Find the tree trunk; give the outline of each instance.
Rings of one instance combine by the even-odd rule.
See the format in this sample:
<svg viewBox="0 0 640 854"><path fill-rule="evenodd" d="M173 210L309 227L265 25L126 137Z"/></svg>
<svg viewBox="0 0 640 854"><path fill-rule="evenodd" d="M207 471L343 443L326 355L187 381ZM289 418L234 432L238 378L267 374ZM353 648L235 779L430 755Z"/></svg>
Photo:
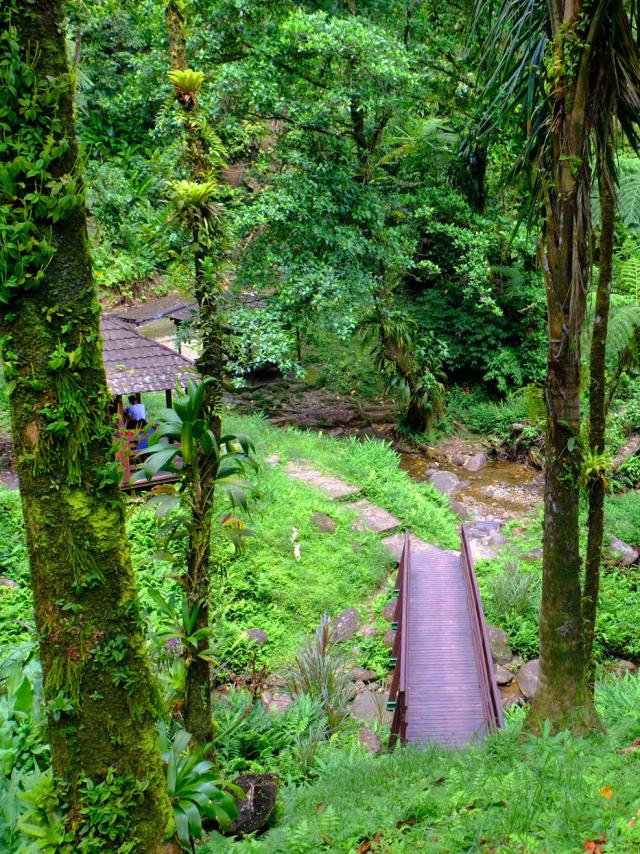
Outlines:
<svg viewBox="0 0 640 854"><path fill-rule="evenodd" d="M615 225L615 191L613 178L603 162L600 172L600 194L601 228L599 274L590 358L589 443L591 454L603 454L605 446L606 410L606 348L610 307ZM594 675L592 659L596 614L599 590L600 570L604 523L605 480L603 475L594 479L589 485L588 538L583 603L585 657L590 673L589 685L593 693Z"/></svg>
<svg viewBox="0 0 640 854"><path fill-rule="evenodd" d="M167 29L169 44L170 62L173 69L186 69L186 51L185 22L180 0L168 0L165 10Z"/></svg>
<svg viewBox="0 0 640 854"><path fill-rule="evenodd" d="M221 436L220 408L223 388L224 344L221 316L222 283L220 273L223 251L223 230L218 231L219 244L214 247L210 243L218 224L210 217L208 234L204 240L199 222L193 228L193 243L196 247L194 296L198 305L198 324L202 351L196 363L201 376L215 379L206 388L202 415L209 423L217 439ZM194 501L195 510L190 529L187 586L187 596L191 608L201 602L196 628L208 627L211 560L211 538L213 529L215 484L218 465L215 458L201 460L199 483ZM187 669L184 714L186 728L199 743L210 742L213 735L211 693L211 670L209 662L199 656L209 644L201 639ZM199 122L186 122L186 159L193 182L204 181L209 178L207 147L198 130ZM171 61L172 67L178 71L186 68L186 49L184 41L184 19L180 17L180 27L171 29L170 10L176 3L170 2L167 7ZM198 111L197 98L177 98L186 114ZM211 262L212 276L205 272L205 260Z"/></svg>
<svg viewBox="0 0 640 854"><path fill-rule="evenodd" d="M7 12L17 30L21 61L14 55L9 64L14 75L16 118L5 157L15 157L17 193L3 201L10 206L3 236L0 288L6 300L0 301L0 322L5 370L10 387L10 411L28 544L54 775L67 783L68 824L78 840L100 831L86 827L91 815L83 813L86 781L103 782L111 768L125 793L131 796L119 829L122 842L135 840L135 852L157 852L170 812L155 728L156 694L145 651L145 637L125 530L124 510L113 453L112 424L102 358L99 313L88 250L86 219L73 122L72 94L65 53L63 12L60 0L38 4L17 0L0 17L8 28ZM46 265L25 240L18 260L7 250L12 238L24 233L24 222L29 222L31 237L52 243L52 257ZM30 164L43 161L41 172L33 178L19 162L20 155ZM52 214L50 206L66 196L69 201ZM20 276L26 270L32 278L28 290ZM46 203L28 202L30 192ZM37 104L38 115L31 115L31 103ZM7 41L0 46L2 54L9 50ZM59 147L51 149L49 134ZM27 56L35 78L24 63Z"/></svg>
<svg viewBox="0 0 640 854"><path fill-rule="evenodd" d="M580 581L579 522L579 480L582 461L580 443L580 395L581 377L580 338L586 310L586 295L591 270L589 213L591 180L586 114L590 48L596 40L602 20L602 10L581 13L567 4L563 23L554 19L553 54L549 66L553 68L549 127L553 149L541 165L546 171L544 196L546 211L544 234L539 249L546 287L549 342L547 364L546 397L547 414L543 551L543 584L540 626L540 684L527 719L537 729L548 719L555 731L568 726L578 732L590 729L597 720L587 683ZM576 62L574 40L583 26L581 53Z"/></svg>

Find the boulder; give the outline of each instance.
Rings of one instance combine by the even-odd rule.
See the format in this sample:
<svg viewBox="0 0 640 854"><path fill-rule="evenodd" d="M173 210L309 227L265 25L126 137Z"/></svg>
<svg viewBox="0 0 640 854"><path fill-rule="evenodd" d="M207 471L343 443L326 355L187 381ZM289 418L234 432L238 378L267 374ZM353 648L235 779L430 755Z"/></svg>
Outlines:
<svg viewBox="0 0 640 854"><path fill-rule="evenodd" d="M509 695L501 698L501 704L503 711L505 711L514 705L521 706L525 705L525 700L523 696L519 695Z"/></svg>
<svg viewBox="0 0 640 854"><path fill-rule="evenodd" d="M363 636L363 637L374 638L377 633L376 628L374 624L368 624L363 626L359 630L359 634Z"/></svg>
<svg viewBox="0 0 640 854"><path fill-rule="evenodd" d="M367 721L372 720L386 723L391 721L391 713L386 710L386 705L388 694L376 692L371 690L365 690L357 695L350 708L350 712L351 716L358 720Z"/></svg>
<svg viewBox="0 0 640 854"><path fill-rule="evenodd" d="M393 597L395 598L389 600L385 605L382 611L382 615L384 619L390 622L395 619L395 614L397 602L397 598Z"/></svg>
<svg viewBox="0 0 640 854"><path fill-rule="evenodd" d="M512 672L502 665L498 665L495 670L496 681L499 686L503 686L507 685L513 681L514 675Z"/></svg>
<svg viewBox="0 0 640 854"><path fill-rule="evenodd" d="M474 521L472 525L466 527L466 532L469 539L486 537L488 535L501 530L504 525L503 521L499 519L486 519Z"/></svg>
<svg viewBox="0 0 640 854"><path fill-rule="evenodd" d="M267 456L264 460L267 464L272 465L278 465L280 462L280 456L277 454L272 454L274 455Z"/></svg>
<svg viewBox="0 0 640 854"><path fill-rule="evenodd" d="M284 712L291 706L293 702L292 698L284 694L272 694L268 692L263 692L262 700L268 711L279 714Z"/></svg>
<svg viewBox="0 0 640 854"><path fill-rule="evenodd" d="M376 672L365 668L356 667L351 670L349 674L351 681L355 682L359 681L363 683L375 682L377 680L378 676Z"/></svg>
<svg viewBox="0 0 640 854"><path fill-rule="evenodd" d="M509 663L513 657L507 633L493 626L487 626L489 641L493 659L497 665L505 665Z"/></svg>
<svg viewBox="0 0 640 854"><path fill-rule="evenodd" d="M483 453L477 453L467 459L463 466L465 470L471 473L476 473L483 469L487 464L487 456Z"/></svg>
<svg viewBox="0 0 640 854"><path fill-rule="evenodd" d="M539 685L540 673L539 659L534 659L522 665L516 674L516 678L519 688L526 699L531 699L535 694Z"/></svg>
<svg viewBox="0 0 640 854"><path fill-rule="evenodd" d="M464 522L472 518L471 513L465 505L461 502L456 500L451 500L451 507L452 511L458 515Z"/></svg>
<svg viewBox="0 0 640 854"><path fill-rule="evenodd" d="M337 643L346 641L355 635L359 628L360 624L360 619L359 612L352 607L341 612L335 619L332 626L332 640Z"/></svg>
<svg viewBox="0 0 640 854"><path fill-rule="evenodd" d="M638 667L632 662L627 660L621 659L611 662L607 665L607 671L614 673L617 677L621 677L627 674L634 674L638 671Z"/></svg>
<svg viewBox="0 0 640 854"><path fill-rule="evenodd" d="M540 450L535 447L530 447L528 454L529 461L532 466L539 469L544 469L544 458Z"/></svg>
<svg viewBox="0 0 640 854"><path fill-rule="evenodd" d="M362 727L359 732L359 742L368 749L375 755L379 754L382 750L383 746L380 738L374 731L367 727Z"/></svg>
<svg viewBox="0 0 640 854"><path fill-rule="evenodd" d="M358 629L358 634L361 634L363 638L374 638L378 634L375 627L373 623L369 623L365 626L361 626L359 630Z"/></svg>
<svg viewBox="0 0 640 854"><path fill-rule="evenodd" d="M455 495L462 487L462 483L458 477L454 473L446 471L436 471L429 476L429 481L440 493L447 495Z"/></svg>
<svg viewBox="0 0 640 854"><path fill-rule="evenodd" d="M20 586L19 583L14 580L7 577L0 577L0 587L4 587L10 589L18 588Z"/></svg>
<svg viewBox="0 0 640 854"><path fill-rule="evenodd" d="M255 628L247 630L245 634L248 639L253 641L259 646L265 645L268 641L268 635L264 631L260 629Z"/></svg>
<svg viewBox="0 0 640 854"><path fill-rule="evenodd" d="M395 630L391 628L387 630L384 636L383 641L384 646L390 649L392 648L394 643L395 637Z"/></svg>
<svg viewBox="0 0 640 854"><path fill-rule="evenodd" d="M540 548L534 548L527 552L522 556L524 560L529 561L537 560L542 559L543 555L543 550Z"/></svg>
<svg viewBox="0 0 640 854"><path fill-rule="evenodd" d="M277 777L272 774L247 774L239 777L234 781L235 785L244 790L246 794L245 798L237 800L239 815L233 822L227 831L228 835L239 836L254 833L266 827L272 815L276 802L278 783Z"/></svg>
<svg viewBox="0 0 640 854"><path fill-rule="evenodd" d="M454 453L451 458L451 463L459 467L463 467L465 464L468 458L467 456L460 453Z"/></svg>
<svg viewBox="0 0 640 854"><path fill-rule="evenodd" d="M610 548L618 563L619 563L623 566L630 566L635 563L640 555L640 551L617 538L612 536L610 540Z"/></svg>
<svg viewBox="0 0 640 854"><path fill-rule="evenodd" d="M330 534L335 532L336 528L336 522L329 516L320 512L314 512L312 515L312 521L316 528L318 528L321 532Z"/></svg>

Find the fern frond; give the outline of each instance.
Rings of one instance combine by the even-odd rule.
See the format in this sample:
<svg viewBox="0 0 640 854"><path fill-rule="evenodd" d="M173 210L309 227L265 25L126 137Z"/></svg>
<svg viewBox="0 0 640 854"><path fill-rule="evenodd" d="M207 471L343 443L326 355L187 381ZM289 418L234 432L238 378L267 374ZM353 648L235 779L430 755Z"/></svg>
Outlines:
<svg viewBox="0 0 640 854"><path fill-rule="evenodd" d="M612 308L608 329L606 359L609 367L615 367L623 357L636 347L637 339L640 328L640 306L635 303L627 303Z"/></svg>
<svg viewBox="0 0 640 854"><path fill-rule="evenodd" d="M618 201L620 218L627 227L636 229L640 228L640 170L629 171L626 165L621 173L619 179Z"/></svg>
<svg viewBox="0 0 640 854"><path fill-rule="evenodd" d="M640 257L634 256L625 261L622 265L616 283L616 290L634 297L636 303L640 303Z"/></svg>

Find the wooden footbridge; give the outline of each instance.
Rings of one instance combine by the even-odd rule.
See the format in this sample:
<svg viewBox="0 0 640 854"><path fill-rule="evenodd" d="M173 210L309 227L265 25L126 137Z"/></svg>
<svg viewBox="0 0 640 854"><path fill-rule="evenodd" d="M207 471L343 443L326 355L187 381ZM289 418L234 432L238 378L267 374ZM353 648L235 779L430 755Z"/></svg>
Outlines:
<svg viewBox="0 0 640 854"><path fill-rule="evenodd" d="M395 616L396 633L392 652L394 668L388 708L394 712L392 727L391 746L398 740L422 743L430 740L453 748L478 739L503 726L503 717L480 596L466 533L463 525L460 554L431 547L412 553L409 535L405 536L404 549L400 560L396 587L398 595Z"/></svg>

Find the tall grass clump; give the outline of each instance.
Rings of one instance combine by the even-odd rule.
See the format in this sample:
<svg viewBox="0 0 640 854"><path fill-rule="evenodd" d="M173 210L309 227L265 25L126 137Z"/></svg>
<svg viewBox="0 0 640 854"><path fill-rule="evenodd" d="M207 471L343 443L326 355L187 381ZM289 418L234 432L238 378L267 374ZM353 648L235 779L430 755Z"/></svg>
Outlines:
<svg viewBox="0 0 640 854"><path fill-rule="evenodd" d="M293 662L285 672L285 688L290 697L297 698L305 695L320 704L326 716L328 733L335 732L348 715L348 703L351 698L351 681L345 665L345 658L333 640L330 617L325 614L313 637L306 642L295 656Z"/></svg>

